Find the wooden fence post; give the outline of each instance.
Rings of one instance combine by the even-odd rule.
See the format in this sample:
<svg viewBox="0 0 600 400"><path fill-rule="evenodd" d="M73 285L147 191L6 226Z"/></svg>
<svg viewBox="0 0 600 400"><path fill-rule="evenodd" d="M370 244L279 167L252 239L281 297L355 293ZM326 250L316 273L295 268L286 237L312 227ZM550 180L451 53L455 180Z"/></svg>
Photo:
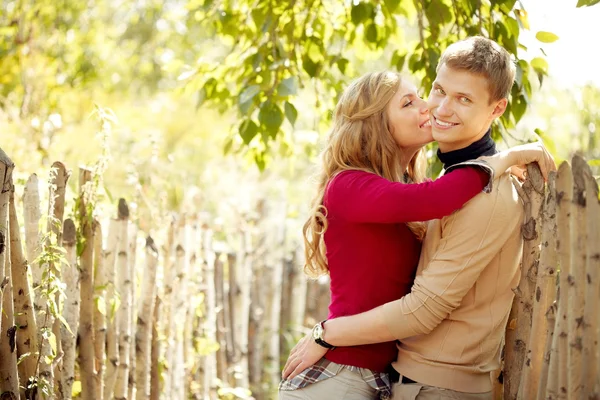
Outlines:
<svg viewBox="0 0 600 400"><path fill-rule="evenodd" d="M15 325L19 328L16 335L17 343L17 358L21 360L18 365L19 379L21 388L26 387L30 381L35 379L37 358L34 354L38 351L37 332L31 286L28 275L29 267L24 255L21 240L21 232L16 210L14 195L14 187L11 182L9 217L10 235L10 252L14 302ZM21 397L25 398L25 390L21 389Z"/></svg>
<svg viewBox="0 0 600 400"><path fill-rule="evenodd" d="M94 235L94 267L94 313L93 317L94 335L94 347L96 378L96 389L95 400L104 400L104 389L106 366L107 321L108 309L106 299L106 289L108 281L107 271L105 265L106 255L103 249L103 237L101 224L97 220L94 225L95 230Z"/></svg>
<svg viewBox="0 0 600 400"><path fill-rule="evenodd" d="M79 365L81 373L81 382L82 388L81 395L83 399L92 398L96 393L96 379L95 364L93 318L94 311L93 292L93 267L94 231L92 215L88 215L88 210L91 193L89 192L91 189L92 171L84 168L80 168L79 181L80 187L79 220L81 225L80 227L84 241L80 259L81 271L80 290L81 296L79 330L80 341L79 352Z"/></svg>
<svg viewBox="0 0 600 400"><path fill-rule="evenodd" d="M568 280L568 308L569 312L568 325L569 334L568 339L568 398L578 399L582 398L583 392L583 354L584 294L585 286L586 238L585 203L584 191L585 185L582 178L584 171L585 160L578 156L574 156L572 162L573 189L572 206L570 222L570 238L571 242L570 257L570 270Z"/></svg>
<svg viewBox="0 0 600 400"><path fill-rule="evenodd" d="M573 181L571 167L566 161L559 166L556 182L557 214L557 224L558 230L557 251L560 268L559 275L559 283L560 299L558 309L558 314L555 328L556 346L553 346L553 354L557 354L556 360L558 375L556 391L554 383L549 381L547 393L555 398L566 399L568 391L568 335L569 303L568 299L569 293L569 278L571 257L570 256L571 247L570 242L570 218L572 206L573 188Z"/></svg>
<svg viewBox="0 0 600 400"><path fill-rule="evenodd" d="M10 244L9 235L9 209L12 175L14 164L6 154L0 148L0 175L3 179L0 190L0 314L0 353L3 357L0 357L0 398L19 399L19 383L18 379L16 341L15 335L17 329L14 322L13 295L13 284L11 276Z"/></svg>
<svg viewBox="0 0 600 400"><path fill-rule="evenodd" d="M107 247L104 256L104 268L106 272L106 286L107 284L105 299L106 317L106 369L104 381L104 398L107 400L112 400L118 372L119 360L119 355L118 340L119 334L117 316L117 293L116 260L122 232L120 220L111 218L109 224L109 229L107 239Z"/></svg>
<svg viewBox="0 0 600 400"><path fill-rule="evenodd" d="M554 337L556 307L553 303L557 295L557 278L558 264L556 252L557 240L556 209L556 173L551 172L548 179L547 194L544 204L542 219L542 237L540 261L540 269L538 273L538 283L536 289L536 305L534 309L533 324L529 340L529 345L532 349L531 359L535 368L536 363L541 363L540 368L535 370L535 375L539 377L537 386L532 382L528 380L524 388L523 395L527 398L542 400L545 396L551 357L551 347ZM545 341L539 340L540 335ZM537 388L537 393L531 391Z"/></svg>
<svg viewBox="0 0 600 400"><path fill-rule="evenodd" d="M138 316L136 336L137 358L136 367L137 377L136 381L137 385L136 399L141 400L147 400L150 396L151 349L152 341L152 328L159 322L153 319L155 314L154 309L156 294L156 278L158 263L158 251L151 237L146 238L146 266L141 293L142 295Z"/></svg>
<svg viewBox="0 0 600 400"><path fill-rule="evenodd" d="M127 399L132 399L136 398L136 376L136 353L137 349L135 343L137 326L138 308L137 304L138 284L138 278L136 269L137 245L137 236L138 230L137 226L133 224L128 224L128 268L130 284L130 288L131 306L129 315L131 330L130 339L128 381Z"/></svg>
<svg viewBox="0 0 600 400"><path fill-rule="evenodd" d="M64 221L63 246L65 250L66 265L62 265L61 276L66 287L65 292L66 298L63 307L63 316L69 327L61 326L61 337L63 352L63 360L62 364L63 368L58 390L61 399L71 399L73 384L75 380L75 368L77 333L79 328L80 312L80 279L79 266L77 262L77 247L76 228L71 218Z"/></svg>
<svg viewBox="0 0 600 400"><path fill-rule="evenodd" d="M114 392L114 396L115 400L126 400L128 393L128 386L131 337L132 332L131 321L131 275L129 270L130 266L128 261L129 255L129 238L128 234L129 222L129 209L125 200L121 198L119 201L119 229L121 233L118 247L117 260L117 288L120 298L120 306L118 310L116 319L119 326L119 363Z"/></svg>
<svg viewBox="0 0 600 400"><path fill-rule="evenodd" d="M548 183L548 192L546 199L542 198L543 207L541 219L536 220L537 225L536 234L541 236L541 255L539 250L533 252L532 256L539 256L537 280L533 305L533 311L530 334L527 340L527 350L523 367L523 373L519 390L519 398L526 399L535 399L539 389L541 373L546 345L546 341L551 342L551 337L548 333L548 320L546 315L556 296L556 280L558 267L556 257L556 206L554 192L555 173L551 172Z"/></svg>
<svg viewBox="0 0 600 400"><path fill-rule="evenodd" d="M525 207L525 222L521 231L524 240L520 282L516 290L507 327L504 368L504 399L511 400L517 398L524 363L527 353L526 348L531 328L534 295L537 281L539 253L539 245L541 238L541 210L544 197L544 182L537 164L530 164L527 169L528 177L519 193ZM526 377L528 373L526 369L525 373Z"/></svg>
<svg viewBox="0 0 600 400"><path fill-rule="evenodd" d="M586 163L583 167L584 171L581 184L585 189L585 211L584 220L586 220L587 240L585 260L586 266L584 320L583 354L584 382L584 390L583 397L588 399L595 398L600 398L600 346L598 306L600 298L599 284L600 280L600 205L598 199L598 185L592 174L590 167Z"/></svg>

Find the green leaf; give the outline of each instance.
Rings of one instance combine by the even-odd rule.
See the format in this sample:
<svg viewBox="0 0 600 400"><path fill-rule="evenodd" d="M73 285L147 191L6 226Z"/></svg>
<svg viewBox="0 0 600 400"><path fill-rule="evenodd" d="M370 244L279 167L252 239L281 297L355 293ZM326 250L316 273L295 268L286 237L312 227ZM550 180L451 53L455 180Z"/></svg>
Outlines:
<svg viewBox="0 0 600 400"><path fill-rule="evenodd" d="M540 57L535 57L537 58L532 59L530 63L531 65L537 73L541 73L545 75L548 73L548 64L546 60Z"/></svg>
<svg viewBox="0 0 600 400"><path fill-rule="evenodd" d="M600 0L579 0L576 6L576 7L591 6L600 3Z"/></svg>
<svg viewBox="0 0 600 400"><path fill-rule="evenodd" d="M425 12L430 24L434 26L443 25L451 21L452 19L452 13L450 7L445 3L441 0L432 0Z"/></svg>
<svg viewBox="0 0 600 400"><path fill-rule="evenodd" d="M245 89L240 93L238 102L240 110L242 114L246 114L252 104L254 98L260 91L260 87L257 85L251 85Z"/></svg>
<svg viewBox="0 0 600 400"><path fill-rule="evenodd" d="M298 113L294 105L289 102L286 101L284 105L284 109L285 115L288 120L291 124L293 126L294 126L297 119Z"/></svg>
<svg viewBox="0 0 600 400"><path fill-rule="evenodd" d="M297 81L295 77L289 77L280 82L278 86L277 91L278 95L283 96L288 96L297 94Z"/></svg>
<svg viewBox="0 0 600 400"><path fill-rule="evenodd" d="M354 24L358 25L365 21L369 18L369 13L371 5L363 2L354 5L351 10L351 19Z"/></svg>
<svg viewBox="0 0 600 400"><path fill-rule="evenodd" d="M398 50L394 51L394 52L392 56L391 65L392 66L396 68L396 70L401 71L404 66L406 59L407 55L406 53L402 54L400 54Z"/></svg>
<svg viewBox="0 0 600 400"><path fill-rule="evenodd" d="M342 74L344 74L346 73L346 69L349 63L349 60L345 58L341 58L337 60L337 64L338 68Z"/></svg>
<svg viewBox="0 0 600 400"><path fill-rule="evenodd" d="M530 26L528 18L528 13L524 10L520 9L516 9L515 12L516 15L518 20L521 24L521 25L524 29L529 30Z"/></svg>
<svg viewBox="0 0 600 400"><path fill-rule="evenodd" d="M378 39L378 33L376 25L373 23L369 23L366 27L366 31L365 36L367 40L368 41L372 43L377 43Z"/></svg>
<svg viewBox="0 0 600 400"><path fill-rule="evenodd" d="M302 59L302 64L303 68L308 75L312 78L316 77L320 68L320 63L316 63L312 60L306 54Z"/></svg>
<svg viewBox="0 0 600 400"><path fill-rule="evenodd" d="M275 104L269 101L265 101L262 105L260 109L258 117L260 122L267 130L271 135L271 137L275 137L283 121L284 117L283 113L279 107Z"/></svg>
<svg viewBox="0 0 600 400"><path fill-rule="evenodd" d="M248 145L257 134L258 132L258 127L256 123L250 119L246 119L241 125L239 129L239 134L245 144Z"/></svg>
<svg viewBox="0 0 600 400"><path fill-rule="evenodd" d="M400 0L384 0L384 3L387 8L390 12L394 12L398 6L400 2Z"/></svg>
<svg viewBox="0 0 600 400"><path fill-rule="evenodd" d="M536 33L536 39L544 43L550 43L554 42L560 38L555 34L550 32L540 31Z"/></svg>

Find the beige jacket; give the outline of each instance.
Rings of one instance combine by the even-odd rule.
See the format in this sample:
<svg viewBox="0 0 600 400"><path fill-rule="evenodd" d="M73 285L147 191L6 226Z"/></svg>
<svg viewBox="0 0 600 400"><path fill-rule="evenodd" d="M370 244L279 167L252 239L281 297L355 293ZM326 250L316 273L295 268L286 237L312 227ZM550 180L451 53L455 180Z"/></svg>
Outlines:
<svg viewBox="0 0 600 400"><path fill-rule="evenodd" d="M521 228L524 212L510 176L507 172L495 181L491 193L479 194L458 211L440 220L431 221L425 238L414 285L410 294L383 307L389 330L400 340L398 360L393 366L399 373L420 383L463 392L480 393L492 390L490 372L498 368L505 328L513 299L513 290L518 284L522 245Z"/></svg>

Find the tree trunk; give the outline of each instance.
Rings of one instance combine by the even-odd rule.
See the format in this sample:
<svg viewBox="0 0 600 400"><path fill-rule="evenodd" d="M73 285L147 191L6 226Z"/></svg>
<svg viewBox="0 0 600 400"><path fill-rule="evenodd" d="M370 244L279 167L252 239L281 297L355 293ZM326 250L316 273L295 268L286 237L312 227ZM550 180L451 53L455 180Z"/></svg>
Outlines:
<svg viewBox="0 0 600 400"><path fill-rule="evenodd" d="M161 392L161 378L159 361L161 341L158 328L158 321L160 321L162 303L159 296L155 296L154 306L152 330L151 358L150 365L151 363L150 378L150 400L159 400Z"/></svg>
<svg viewBox="0 0 600 400"><path fill-rule="evenodd" d="M37 358L34 354L38 351L37 334L37 328L33 303L32 292L28 274L29 267L25 259L21 242L20 229L14 199L14 186L12 186L10 194L9 222L10 230L10 252L13 288L15 323L18 328L16 336L17 342L17 357L20 361L18 368L20 385L24 388L31 379L34 380L36 375ZM21 397L25 400L25 391L21 388Z"/></svg>
<svg viewBox="0 0 600 400"><path fill-rule="evenodd" d="M157 325L158 320L153 320L154 314L153 308L156 296L156 278L158 262L158 251L151 237L148 237L146 241L146 266L143 279L142 292L142 298L138 315L136 337L137 377L136 381L137 387L137 391L136 396L138 400L147 400L150 396L150 381L152 341L152 327Z"/></svg>
<svg viewBox="0 0 600 400"><path fill-rule="evenodd" d="M79 346L79 364L82 390L80 395L84 399L93 398L97 392L96 387L95 357L94 350L94 330L93 326L94 304L93 298L94 292L93 288L94 236L94 222L88 210L91 193L89 193L92 176L91 170L80 168L79 180L80 188L79 217L80 227L84 241L80 259L81 267L80 274L80 294L81 292L79 335L80 339Z"/></svg>
<svg viewBox="0 0 600 400"><path fill-rule="evenodd" d="M103 249L103 240L102 229L100 224L97 220L95 224L94 243L94 260L95 265L94 276L94 300L95 302L93 320L95 342L94 340L94 346L96 377L96 389L95 400L104 400L104 393L106 353L106 337L107 329L106 318L107 314L106 297L107 275L104 264L105 258L105 253Z"/></svg>
<svg viewBox="0 0 600 400"><path fill-rule="evenodd" d="M539 390L546 341L552 341L548 331L548 320L546 315L556 296L556 281L558 267L556 257L556 204L554 195L555 191L554 184L555 174L551 173L548 183L548 194L546 199L542 198L543 208L541 218L536 221L536 235L541 236L541 256L539 250L533 252L533 256L539 257L539 266L535 291L531 328L527 342L527 348L519 391L519 399L534 399ZM543 186L543 179L540 184ZM536 243L531 243L537 247ZM537 263L537 259L532 262Z"/></svg>
<svg viewBox="0 0 600 400"><path fill-rule="evenodd" d="M63 246L66 252L65 256L67 264L62 266L62 278L65 285L65 298L62 314L69 327L61 326L61 336L63 352L62 371L58 392L61 399L71 399L73 384L75 380L75 368L77 333L79 328L80 312L80 276L79 267L77 263L77 242L75 225L71 219L67 219L64 224Z"/></svg>
<svg viewBox="0 0 600 400"><path fill-rule="evenodd" d="M528 168L528 178L519 193L525 206L525 222L521 231L524 240L523 251L523 256L521 264L521 277L514 298L510 317L507 326L504 368L504 399L511 400L517 398L521 376L525 371L525 376L532 371L524 367L527 343L531 328L532 319L533 301L536 285L539 255L539 246L541 234L541 209L544 198L544 181L537 165L531 164Z"/></svg>
<svg viewBox="0 0 600 400"><path fill-rule="evenodd" d="M236 370L240 371L236 386L248 388L249 384L248 354L249 330L250 309L251 303L251 285L253 273L253 267L251 258L252 244L252 235L250 231L250 227L245 226L240 233L240 246L235 265L233 267L235 274L235 282L231 289L234 293L234 299L232 316L235 322L233 326L234 331L235 351L237 358Z"/></svg>
<svg viewBox="0 0 600 400"><path fill-rule="evenodd" d="M598 186L588 165L585 162L582 166L583 171L581 175L583 182L579 183L584 187L586 204L583 218L586 220L587 237L586 254L585 304L584 309L585 321L583 325L584 330L583 341L583 358L584 374L583 379L584 387L583 398L600 398L600 389L596 387L600 382L600 371L597 366L600 361L600 350L598 340L599 319L597 307L600 299L599 287L600 279L600 205L598 201ZM574 161L574 170L576 165Z"/></svg>
<svg viewBox="0 0 600 400"><path fill-rule="evenodd" d="M0 148L0 175L3 179L0 195L0 311L0 355L0 398L19 399L19 385L17 365L16 336L17 327L15 325L13 303L13 285L11 277L10 245L9 232L9 212L10 194L12 190L12 172L15 166L5 153Z"/></svg>
<svg viewBox="0 0 600 400"><path fill-rule="evenodd" d="M116 261L121 233L121 222L117 219L110 219L109 228L107 239L107 247L104 256L104 269L106 273L106 290L105 301L106 315L106 369L104 381L104 400L112 400L113 397L119 363L118 332L117 318L116 265Z"/></svg>
<svg viewBox="0 0 600 400"><path fill-rule="evenodd" d="M138 279L136 267L137 245L137 227L132 224L129 227L129 231L128 235L129 239L129 258L128 260L131 285L130 292L131 290L131 310L130 314L131 322L131 340L135 345L130 345L130 353L128 387L128 394L127 399L132 399L136 398L136 347L134 341L136 336L138 311L137 313L137 297Z"/></svg>
<svg viewBox="0 0 600 400"><path fill-rule="evenodd" d="M128 260L129 254L128 227L129 211L124 199L119 199L119 214L120 236L117 259L117 288L120 298L120 306L118 311L116 320L119 327L119 363L114 395L114 400L126 400L128 393L129 363L130 359L131 331L131 287L132 283Z"/></svg>
<svg viewBox="0 0 600 400"><path fill-rule="evenodd" d="M556 350L558 354L557 360L558 370L558 386L555 398L562 399L566 399L568 391L568 364L569 308L569 280L571 256L570 255L571 248L570 241L570 218L572 206L573 188L573 179L570 165L565 161L559 167L556 180L557 212L557 222L558 232L557 251L560 268L559 275L560 287L559 285L560 297L558 315L555 331L557 337Z"/></svg>

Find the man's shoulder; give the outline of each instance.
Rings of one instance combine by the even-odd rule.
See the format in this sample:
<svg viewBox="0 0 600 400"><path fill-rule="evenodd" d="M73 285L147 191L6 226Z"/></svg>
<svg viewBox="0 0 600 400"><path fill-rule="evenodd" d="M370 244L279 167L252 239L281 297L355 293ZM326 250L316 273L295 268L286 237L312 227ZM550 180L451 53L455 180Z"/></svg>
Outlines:
<svg viewBox="0 0 600 400"><path fill-rule="evenodd" d="M479 218L484 220L488 220L493 217L506 218L520 218L523 212L523 208L521 200L520 200L512 178L508 172L494 180L492 189L490 193L486 193L482 192L466 203L464 207L448 217L461 218Z"/></svg>

